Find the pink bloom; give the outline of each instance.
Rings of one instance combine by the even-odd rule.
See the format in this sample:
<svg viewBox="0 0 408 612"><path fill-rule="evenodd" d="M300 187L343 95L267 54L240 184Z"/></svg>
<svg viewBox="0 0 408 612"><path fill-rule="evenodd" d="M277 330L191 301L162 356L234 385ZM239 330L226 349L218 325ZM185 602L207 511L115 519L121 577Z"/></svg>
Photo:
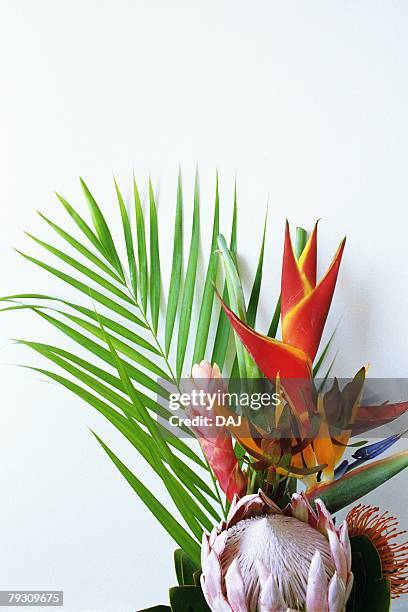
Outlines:
<svg viewBox="0 0 408 612"><path fill-rule="evenodd" d="M204 534L202 546L202 588L209 606L215 612L285 612L289 610L299 611L306 608L308 612L343 612L353 584L353 575L351 571L351 554L346 523L337 531L323 502L319 501L317 514L302 494L294 494L290 504L282 511L260 490L258 494L248 495L239 500L235 497L226 521L212 531L210 535Z"/></svg>
<svg viewBox="0 0 408 612"><path fill-rule="evenodd" d="M235 495L241 497L246 493L247 485L247 479L240 467L235 454L230 433L226 428L215 424L215 414L206 401L198 405L192 405L186 410L191 418L200 417L207 419L207 423L199 423L192 428L197 436L206 459L227 499L231 502ZM210 394L216 394L225 390L220 371L216 364L212 367L210 363L204 361L192 367L192 383L195 388Z"/></svg>

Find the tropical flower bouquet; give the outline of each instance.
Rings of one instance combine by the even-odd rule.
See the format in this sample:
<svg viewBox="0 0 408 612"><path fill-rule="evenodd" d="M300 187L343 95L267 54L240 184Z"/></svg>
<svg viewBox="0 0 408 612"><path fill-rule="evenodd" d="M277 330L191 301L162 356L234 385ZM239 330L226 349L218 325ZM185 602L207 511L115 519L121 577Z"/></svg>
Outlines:
<svg viewBox="0 0 408 612"><path fill-rule="evenodd" d="M408 544L401 539L397 519L376 507L354 503L408 466L408 451L376 459L400 439L403 429L369 444L363 436L403 415L408 408L408 402L373 405L364 402L365 366L347 383L331 378L334 361L324 368L334 337L318 352L346 244L343 240L325 274L317 280L317 223L310 234L298 227L293 247L288 222L285 231L280 295L265 334L255 330L262 280L266 241L266 220L261 237L258 267L247 299L242 285L237 254L237 200L235 192L229 244L220 230L218 177L216 181L212 236L201 287L196 273L200 264L200 201L198 175L195 181L192 227L185 267L183 247L184 219L181 175L178 176L171 273L167 298L162 297L161 258L168 244L159 246L159 226L154 189L149 179L146 216L135 180L131 215L115 181L116 198L123 228L123 248L111 232L108 221L85 183L81 181L92 224L60 194L56 194L74 226L65 229L44 215L40 215L61 241L59 247L29 234L58 264L21 253L25 258L71 287L83 299L77 302L39 293L4 296L4 310L28 309L63 333L74 347L19 340L59 368L32 368L70 390L105 417L131 444L157 476L173 504L171 508L152 493L95 432L95 439L178 547L174 555L177 585L169 589L169 605L159 605L150 610L259 612L302 611L389 611L391 600L408 592ZM273 404L254 409L237 401L236 382L249 398L273 397ZM341 524L334 514L352 505ZM169 400L184 397L175 413ZM191 312L198 310L197 322Z"/></svg>

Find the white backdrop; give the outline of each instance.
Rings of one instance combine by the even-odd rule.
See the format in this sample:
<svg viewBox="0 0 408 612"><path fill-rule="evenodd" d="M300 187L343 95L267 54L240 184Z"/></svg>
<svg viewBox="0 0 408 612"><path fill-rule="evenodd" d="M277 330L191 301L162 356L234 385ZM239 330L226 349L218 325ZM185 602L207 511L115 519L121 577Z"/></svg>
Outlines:
<svg viewBox="0 0 408 612"><path fill-rule="evenodd" d="M385 1L213 2L117 0L0 0L0 56L2 89L0 99L0 228L1 294L31 291L74 295L12 251L13 246L39 252L22 234L25 229L48 236L35 213L38 208L53 218L66 219L55 202L54 188L82 206L78 176L83 175L114 219L112 172L117 176L126 194L130 189L132 170L144 184L149 171L158 188L160 226L164 237L173 218L178 163L183 167L186 209L190 207L195 163L200 167L204 237L209 235L215 168L219 167L224 228L229 220L234 177L237 173L239 200L239 247L248 279L253 274L265 209L269 201L268 250L259 326L266 326L278 287L284 219L309 227L321 216L320 269L324 268L342 236L347 233L348 242L328 327L332 329L339 319L337 375L349 375L369 361L372 376L407 376L408 287L406 269L408 97L406 65L408 53L408 4ZM174 582L171 555L174 546L124 482L87 430L96 428L156 491L156 484L121 440L78 399L16 364L40 364L39 358L12 344L9 338L62 339L28 312L0 316L2 401L0 415L0 589L64 589L66 609L131 611L166 600L166 588ZM369 499L396 513L408 528L406 476L399 477L371 495Z"/></svg>

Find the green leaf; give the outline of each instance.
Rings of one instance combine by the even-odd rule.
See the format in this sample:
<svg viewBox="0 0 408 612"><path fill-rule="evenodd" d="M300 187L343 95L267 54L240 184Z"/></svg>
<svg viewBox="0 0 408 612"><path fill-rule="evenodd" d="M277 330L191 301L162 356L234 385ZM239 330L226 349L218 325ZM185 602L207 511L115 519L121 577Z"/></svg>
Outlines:
<svg viewBox="0 0 408 612"><path fill-rule="evenodd" d="M80 183L88 205L94 226L100 242L102 245L109 261L117 271L122 279L124 279L123 269L115 247L114 242L107 223L96 201L82 178L80 178Z"/></svg>
<svg viewBox="0 0 408 612"><path fill-rule="evenodd" d="M336 326L324 348L320 356L313 369L313 377L315 378L320 370L323 363L325 359L332 344L334 338L337 331L337 326Z"/></svg>
<svg viewBox="0 0 408 612"><path fill-rule="evenodd" d="M129 304L134 304L134 302L127 294L103 277L67 254L27 232L25 232L27 236L65 263L77 270L82 274L98 284L105 290L113 294Z"/></svg>
<svg viewBox="0 0 408 612"><path fill-rule="evenodd" d="M127 327L126 327L104 315L96 314L95 311L81 305L44 294L17 294L13 296L7 296L4 298L0 298L0 301L13 301L23 299L37 299L49 301L53 301L66 306L86 316L95 321L101 321L105 328L110 329L119 335L149 351L157 355L162 355L156 347L155 347L144 338L140 336ZM18 308L37 309L45 309L62 314L66 314L66 312L50 306L37 304L20 304Z"/></svg>
<svg viewBox="0 0 408 612"><path fill-rule="evenodd" d="M200 546L177 521L165 507L149 490L127 467L102 440L95 432L92 432L99 443L136 493L174 540L191 558L196 564L200 563Z"/></svg>
<svg viewBox="0 0 408 612"><path fill-rule="evenodd" d="M308 238L308 234L306 230L305 229L301 227L297 227L296 229L295 248L295 255L297 259L299 259L307 243Z"/></svg>
<svg viewBox="0 0 408 612"><path fill-rule="evenodd" d="M132 405L124 398L116 393L107 386L101 385L100 380L104 381L109 385L123 392L123 386L120 379L103 369L70 352L55 346L42 343L32 342L24 340L15 340L20 344L27 346L48 358L49 360L58 365L67 372L73 375L96 391L101 395L119 407L121 407L123 403L127 404L127 411L132 410ZM206 470L208 469L205 463L179 438L172 434L167 428L165 434L173 446L184 454L202 468ZM139 391L142 402L148 409L152 411L164 420L169 420L172 413L149 396ZM71 366L69 362L73 363L90 373L97 378L87 376L85 372ZM191 435L191 431L186 428L182 429L186 434Z"/></svg>
<svg viewBox="0 0 408 612"><path fill-rule="evenodd" d="M124 398L96 380L101 380L122 392L123 388L120 379L101 368L67 351L51 345L26 341L18 340L19 343L31 348L43 355L69 373L73 375L99 393L103 397L120 408L125 402L127 411L132 410L132 404ZM172 446L205 471L208 471L208 467L188 445L174 433L166 429L159 423L159 428ZM164 420L168 421L172 413L147 395L139 391L139 394L144 405ZM195 484L216 501L215 493L195 474L192 480ZM71 367L69 361L94 375L96 379L89 377L82 371ZM183 432L191 437L191 431L184 427L180 427ZM57 381L63 384L62 380Z"/></svg>
<svg viewBox="0 0 408 612"><path fill-rule="evenodd" d="M121 340L109 334L105 331L101 330L100 326L96 326L81 318L58 310L60 314L101 340L109 338L116 350L117 350L136 363L147 369L158 377L171 382L172 380L165 371L154 362L138 351ZM100 321L102 324L102 319Z"/></svg>
<svg viewBox="0 0 408 612"><path fill-rule="evenodd" d="M195 586L179 586L171 588L169 592L170 596L170 601L172 612L210 612L210 609L207 604L201 589L201 587Z"/></svg>
<svg viewBox="0 0 408 612"><path fill-rule="evenodd" d="M116 180L114 178L114 184L120 210L124 235L125 240L129 271L132 289L133 290L134 298L137 299L137 269L131 227L128 212Z"/></svg>
<svg viewBox="0 0 408 612"><path fill-rule="evenodd" d="M194 573L200 569L196 566L186 554L183 550L177 548L174 552L174 561L177 579L179 585L194 585Z"/></svg>
<svg viewBox="0 0 408 612"><path fill-rule="evenodd" d="M262 282L263 266L265 242L267 218L266 214L264 226L263 236L257 267L246 315L247 322L251 327L255 327L256 316L257 312L261 287ZM239 369L237 356L234 361L230 377L232 379L237 379L239 376Z"/></svg>
<svg viewBox="0 0 408 612"><path fill-rule="evenodd" d="M276 338L276 336L279 324L281 311L281 298L280 295L276 304L274 312L269 329L268 330L267 335L272 338Z"/></svg>
<svg viewBox="0 0 408 612"><path fill-rule="evenodd" d="M218 244L225 272L229 298L231 308L241 320L246 321L246 310L244 297L240 278L233 258L228 248L224 237L220 234L218 238ZM240 378L243 380L250 377L251 365L251 360L246 350L237 335L235 334L235 342Z"/></svg>
<svg viewBox="0 0 408 612"><path fill-rule="evenodd" d="M58 225L52 221L40 212L38 212L39 216L60 236L77 251L86 258L101 269L104 272L112 277L119 283L123 283L122 279L117 274L111 266L106 264L91 251L80 242Z"/></svg>
<svg viewBox="0 0 408 612"><path fill-rule="evenodd" d="M151 181L149 177L149 192L150 214L150 304L152 323L154 331L157 334L160 306L160 291L161 287L160 264L159 245L158 226L156 205Z"/></svg>
<svg viewBox="0 0 408 612"><path fill-rule="evenodd" d="M65 304L74 310L83 314L95 321L100 320L105 328L110 329L119 335L149 351L157 355L161 355L157 348L150 343L144 338L135 333L128 327L126 327L104 315L98 314L98 315L92 310L83 306L66 301L60 300L60 302Z"/></svg>
<svg viewBox="0 0 408 612"><path fill-rule="evenodd" d="M139 293L143 310L146 315L147 309L148 275L147 264L146 238L145 233L145 226L143 213L140 199L135 177L133 179L135 210L136 221L137 241L139 272Z"/></svg>
<svg viewBox="0 0 408 612"><path fill-rule="evenodd" d="M368 537L364 535L350 537L352 556L352 570L354 577L354 582L352 591L346 608L347 612L364 612L368 610L376 612L388 612L391 604L391 597L390 584L389 580L383 578L381 561L377 549Z"/></svg>
<svg viewBox="0 0 408 612"><path fill-rule="evenodd" d="M86 295L90 298L102 304L116 313L133 322L145 328L147 328L146 324L129 310L98 291L92 288L71 276L43 262L20 251L16 250L21 256L57 277Z"/></svg>
<svg viewBox="0 0 408 612"><path fill-rule="evenodd" d="M166 313L165 336L165 348L166 356L168 356L170 348L180 294L183 253L183 199L182 194L181 171L179 171L178 179L176 213L175 219L173 251L172 265L169 289L169 293Z"/></svg>
<svg viewBox="0 0 408 612"><path fill-rule="evenodd" d="M221 370L223 369L225 362L229 339L231 331L231 327L227 317L223 309L221 308L219 316L212 354L211 363L219 366ZM230 244L230 253L236 262L237 244L237 199L236 188L235 186L234 197L233 217L232 222ZM223 296L223 301L228 305L230 305L227 284L225 280L222 296Z"/></svg>
<svg viewBox="0 0 408 612"><path fill-rule="evenodd" d="M57 197L67 212L79 228L88 239L93 245L104 257L104 258L108 259L107 254L104 247L101 243L99 239L93 231L84 220L67 201L65 198L56 192Z"/></svg>
<svg viewBox="0 0 408 612"><path fill-rule="evenodd" d="M198 169L195 177L194 200L194 207L192 229L190 248L181 304L177 349L176 360L176 372L178 379L181 376L184 362L191 321L193 301L196 285L196 277L198 258L200 230L199 205L200 196L199 195L199 186Z"/></svg>
<svg viewBox="0 0 408 612"><path fill-rule="evenodd" d="M377 549L368 537L364 535L360 535L358 536L352 536L350 539L352 553L360 553L362 556L364 564L364 571L367 584L382 578L382 570L381 561Z"/></svg>
<svg viewBox="0 0 408 612"><path fill-rule="evenodd" d="M158 473L169 493L180 513L197 539L201 541L202 533L202 528L199 523L207 529L211 529L211 524L202 510L178 481L172 475L163 463L165 461L174 471L174 457L168 447L166 442L158 432L157 423L144 408L137 391L135 390L124 365L109 338L105 337L108 345L114 359L117 370L124 386L124 390L133 404L140 418L149 432L154 442L153 450L151 456L153 461L152 465Z"/></svg>
<svg viewBox="0 0 408 612"><path fill-rule="evenodd" d="M316 488L308 498L313 501L317 498L322 499L328 509L332 514L347 506L389 480L408 466L408 451L402 452L364 466L348 473L341 478L328 484Z"/></svg>
<svg viewBox="0 0 408 612"><path fill-rule="evenodd" d="M62 331L67 336L110 365L114 365L113 359L109 351L102 346L96 343L86 336L75 330L61 321L45 313L35 309L35 312L41 317ZM168 398L168 392L161 387L155 380L153 380L143 372L137 369L131 363L126 363L126 367L127 371L132 378L149 390L165 398Z"/></svg>
<svg viewBox="0 0 408 612"><path fill-rule="evenodd" d="M255 327L256 316L259 300L262 281L263 267L265 244L267 221L267 213L266 215L264 225L263 234L260 252L258 260L257 268L252 288L247 310L247 322L251 327Z"/></svg>
<svg viewBox="0 0 408 612"><path fill-rule="evenodd" d="M133 417L144 425L144 421L134 407L132 403L99 382L52 353L48 350L47 346L36 343L22 342L47 358L96 392L102 397L120 409L120 414L108 404L75 383L53 372L39 368L29 368L35 371L39 372L54 380L82 399L99 412L117 428L130 442L160 476L156 463L151 460L151 450L156 446L151 437L135 423L130 423L128 419L123 417L121 413ZM205 482L178 456L173 454L171 466L176 475L216 521L219 522L220 516L204 496L203 493L211 497L214 501L218 501L215 495ZM174 434L171 438L168 430L164 430L163 425L157 424L158 432L165 436L169 444L193 460L197 459L192 451L178 438ZM205 529L211 530L212 525L200 510L196 516ZM140 394L142 402L146 397ZM199 459L197 464L202 465ZM207 466L202 466L207 470Z"/></svg>
<svg viewBox="0 0 408 612"><path fill-rule="evenodd" d="M219 202L218 179L217 173L216 182L216 190L211 248L201 303L199 318L197 326L196 337L192 365L200 362L204 359L210 326L214 299L214 287L216 279L218 266L218 257L216 252L217 246L217 239L219 232Z"/></svg>
<svg viewBox="0 0 408 612"><path fill-rule="evenodd" d="M391 584L389 579L383 579L374 583L365 602L364 612L368 610L371 612L389 612L391 609Z"/></svg>

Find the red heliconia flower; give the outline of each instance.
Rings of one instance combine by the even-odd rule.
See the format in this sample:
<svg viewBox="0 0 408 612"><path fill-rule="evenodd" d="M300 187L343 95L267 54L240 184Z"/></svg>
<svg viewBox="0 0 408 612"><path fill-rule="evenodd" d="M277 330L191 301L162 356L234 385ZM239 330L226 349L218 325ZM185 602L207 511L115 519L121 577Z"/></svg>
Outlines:
<svg viewBox="0 0 408 612"><path fill-rule="evenodd" d="M198 438L205 457L227 499L231 502L235 495L242 497L247 492L247 478L241 469L233 448L231 435L226 427L217 426L212 423L206 425L205 423L192 427ZM203 360L200 364L195 364L192 369L192 382L195 387L210 393L216 393L223 385L219 368L216 364L212 365ZM191 417L198 416L207 417L210 421L216 414L205 405L191 406L186 410Z"/></svg>
<svg viewBox="0 0 408 612"><path fill-rule="evenodd" d="M282 272L281 289L282 341L270 338L257 332L244 322L220 300L233 328L253 359L265 376L273 382L279 377L288 399L303 428L303 433L307 433L309 426L309 412L313 410L312 389L312 363L318 348L334 291L345 242L343 240L328 270L316 286L317 228L317 223L299 261L295 258L289 232L289 226L287 222Z"/></svg>
<svg viewBox="0 0 408 612"><path fill-rule="evenodd" d="M397 598L404 594L408 593L408 541L400 542L396 541L398 537L406 533L406 531L398 531L398 521L386 511L380 514L378 507L359 504L350 511L346 518L350 538L362 535L367 536L378 552L384 578L390 580L392 598Z"/></svg>
<svg viewBox="0 0 408 612"><path fill-rule="evenodd" d="M345 243L345 237L342 241L326 273L316 286L317 252L317 222L299 261L295 257L290 236L289 225L287 221L286 225L281 284L281 303L282 337L283 342L302 350L312 362L316 355L332 300Z"/></svg>

